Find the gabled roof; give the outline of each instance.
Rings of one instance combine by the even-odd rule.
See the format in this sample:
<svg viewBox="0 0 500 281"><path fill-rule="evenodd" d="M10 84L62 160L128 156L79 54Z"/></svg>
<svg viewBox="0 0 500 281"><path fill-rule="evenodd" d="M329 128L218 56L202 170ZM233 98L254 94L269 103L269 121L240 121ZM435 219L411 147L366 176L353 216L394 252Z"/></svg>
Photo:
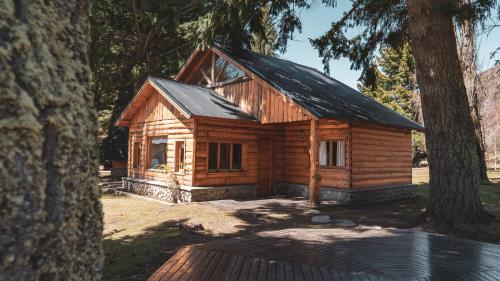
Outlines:
<svg viewBox="0 0 500 281"><path fill-rule="evenodd" d="M126 125L125 120L131 120L133 114L135 114L134 103L147 93L142 89L149 83L165 98L187 118L198 117L210 117L237 120L255 120L252 116L242 110L228 100L218 94L213 90L206 88L174 81L162 78L152 77L148 77L143 87L139 91L122 113L114 125Z"/></svg>
<svg viewBox="0 0 500 281"><path fill-rule="evenodd" d="M290 99L318 118L332 118L349 121L360 121L378 123L384 125L406 128L420 131L425 130L422 126L392 110L335 79L312 68L285 60L244 50L236 50L226 47L214 46L213 48L222 52L239 64L270 84Z"/></svg>

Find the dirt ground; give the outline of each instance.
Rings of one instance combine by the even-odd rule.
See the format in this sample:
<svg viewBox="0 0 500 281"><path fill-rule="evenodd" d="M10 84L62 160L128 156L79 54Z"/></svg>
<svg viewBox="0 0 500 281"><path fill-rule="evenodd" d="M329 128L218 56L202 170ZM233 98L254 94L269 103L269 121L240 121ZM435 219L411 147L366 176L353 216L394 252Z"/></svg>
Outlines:
<svg viewBox="0 0 500 281"><path fill-rule="evenodd" d="M122 195L110 194L103 195L102 200L104 212L104 247L105 255L104 280L145 280L178 249L185 245L244 235L249 235L266 230L278 230L297 227L306 228L343 228L336 223L338 219L351 221L359 228L414 228L417 216L425 209L427 194L428 170L424 169L414 169L413 174L414 183L419 185L418 196L414 199L390 203L350 206L327 206L312 211L303 201L276 198L259 201L244 201L231 204L197 203L171 205ZM481 186L481 196L486 209L500 217L500 172L489 174L493 184ZM311 217L320 214L332 217L332 222L324 224L312 223Z"/></svg>

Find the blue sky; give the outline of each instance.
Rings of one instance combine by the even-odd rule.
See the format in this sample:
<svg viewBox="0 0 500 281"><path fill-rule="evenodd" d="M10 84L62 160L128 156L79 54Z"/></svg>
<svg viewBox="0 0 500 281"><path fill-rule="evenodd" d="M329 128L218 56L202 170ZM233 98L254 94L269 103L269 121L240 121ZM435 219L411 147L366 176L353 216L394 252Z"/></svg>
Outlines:
<svg viewBox="0 0 500 281"><path fill-rule="evenodd" d="M339 5L335 8L327 8L317 1L310 9L302 11L300 16L302 21L302 33L296 33L293 40L289 42L286 54L280 54L280 57L323 71L323 66L316 50L309 44L309 38L315 38L321 35L329 29L331 22L339 19L344 11L350 7L350 1L338 1ZM478 42L479 49L478 56L478 61L479 67L483 70L490 68L494 65L494 60L490 59L490 53L500 46L500 28L497 28L488 35L484 34L480 35ZM330 75L336 79L356 89L357 81L360 75L360 71L350 70L351 63L346 59L342 58L330 62Z"/></svg>

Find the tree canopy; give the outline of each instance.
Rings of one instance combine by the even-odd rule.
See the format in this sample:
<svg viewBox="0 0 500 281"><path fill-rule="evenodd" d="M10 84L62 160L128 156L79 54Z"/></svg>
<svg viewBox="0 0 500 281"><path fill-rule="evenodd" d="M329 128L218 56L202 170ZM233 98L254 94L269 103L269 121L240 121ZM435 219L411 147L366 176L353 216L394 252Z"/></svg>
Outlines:
<svg viewBox="0 0 500 281"><path fill-rule="evenodd" d="M127 153L127 132L125 128L112 127L112 123L132 98L135 92L149 75L168 77L175 75L195 47L195 43L187 39L179 32L178 26L202 15L205 10L201 1L193 0L154 1L150 0L135 1L121 0L96 0L91 2L91 65L93 72L93 89L95 93L95 103L100 115L101 124L99 141L101 149L101 159L126 159Z"/></svg>

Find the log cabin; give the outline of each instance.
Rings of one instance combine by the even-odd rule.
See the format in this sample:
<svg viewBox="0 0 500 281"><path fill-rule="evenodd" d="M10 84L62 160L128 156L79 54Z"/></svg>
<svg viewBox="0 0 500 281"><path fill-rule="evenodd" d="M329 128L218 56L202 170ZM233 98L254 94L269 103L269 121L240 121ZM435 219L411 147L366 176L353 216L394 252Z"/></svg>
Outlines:
<svg viewBox="0 0 500 281"><path fill-rule="evenodd" d="M277 194L308 197L312 205L324 200L346 203L387 201L411 197L416 193L412 183L411 130L423 131L423 127L329 76L314 69L279 58L227 47L215 46L205 50L196 49L173 80L149 76L114 125L129 127L129 139L127 168L128 176L123 178L124 189L169 201L200 201L233 198L244 198ZM180 183L180 194L175 199L167 177L172 172ZM170 172L165 172L165 165L170 167Z"/></svg>

